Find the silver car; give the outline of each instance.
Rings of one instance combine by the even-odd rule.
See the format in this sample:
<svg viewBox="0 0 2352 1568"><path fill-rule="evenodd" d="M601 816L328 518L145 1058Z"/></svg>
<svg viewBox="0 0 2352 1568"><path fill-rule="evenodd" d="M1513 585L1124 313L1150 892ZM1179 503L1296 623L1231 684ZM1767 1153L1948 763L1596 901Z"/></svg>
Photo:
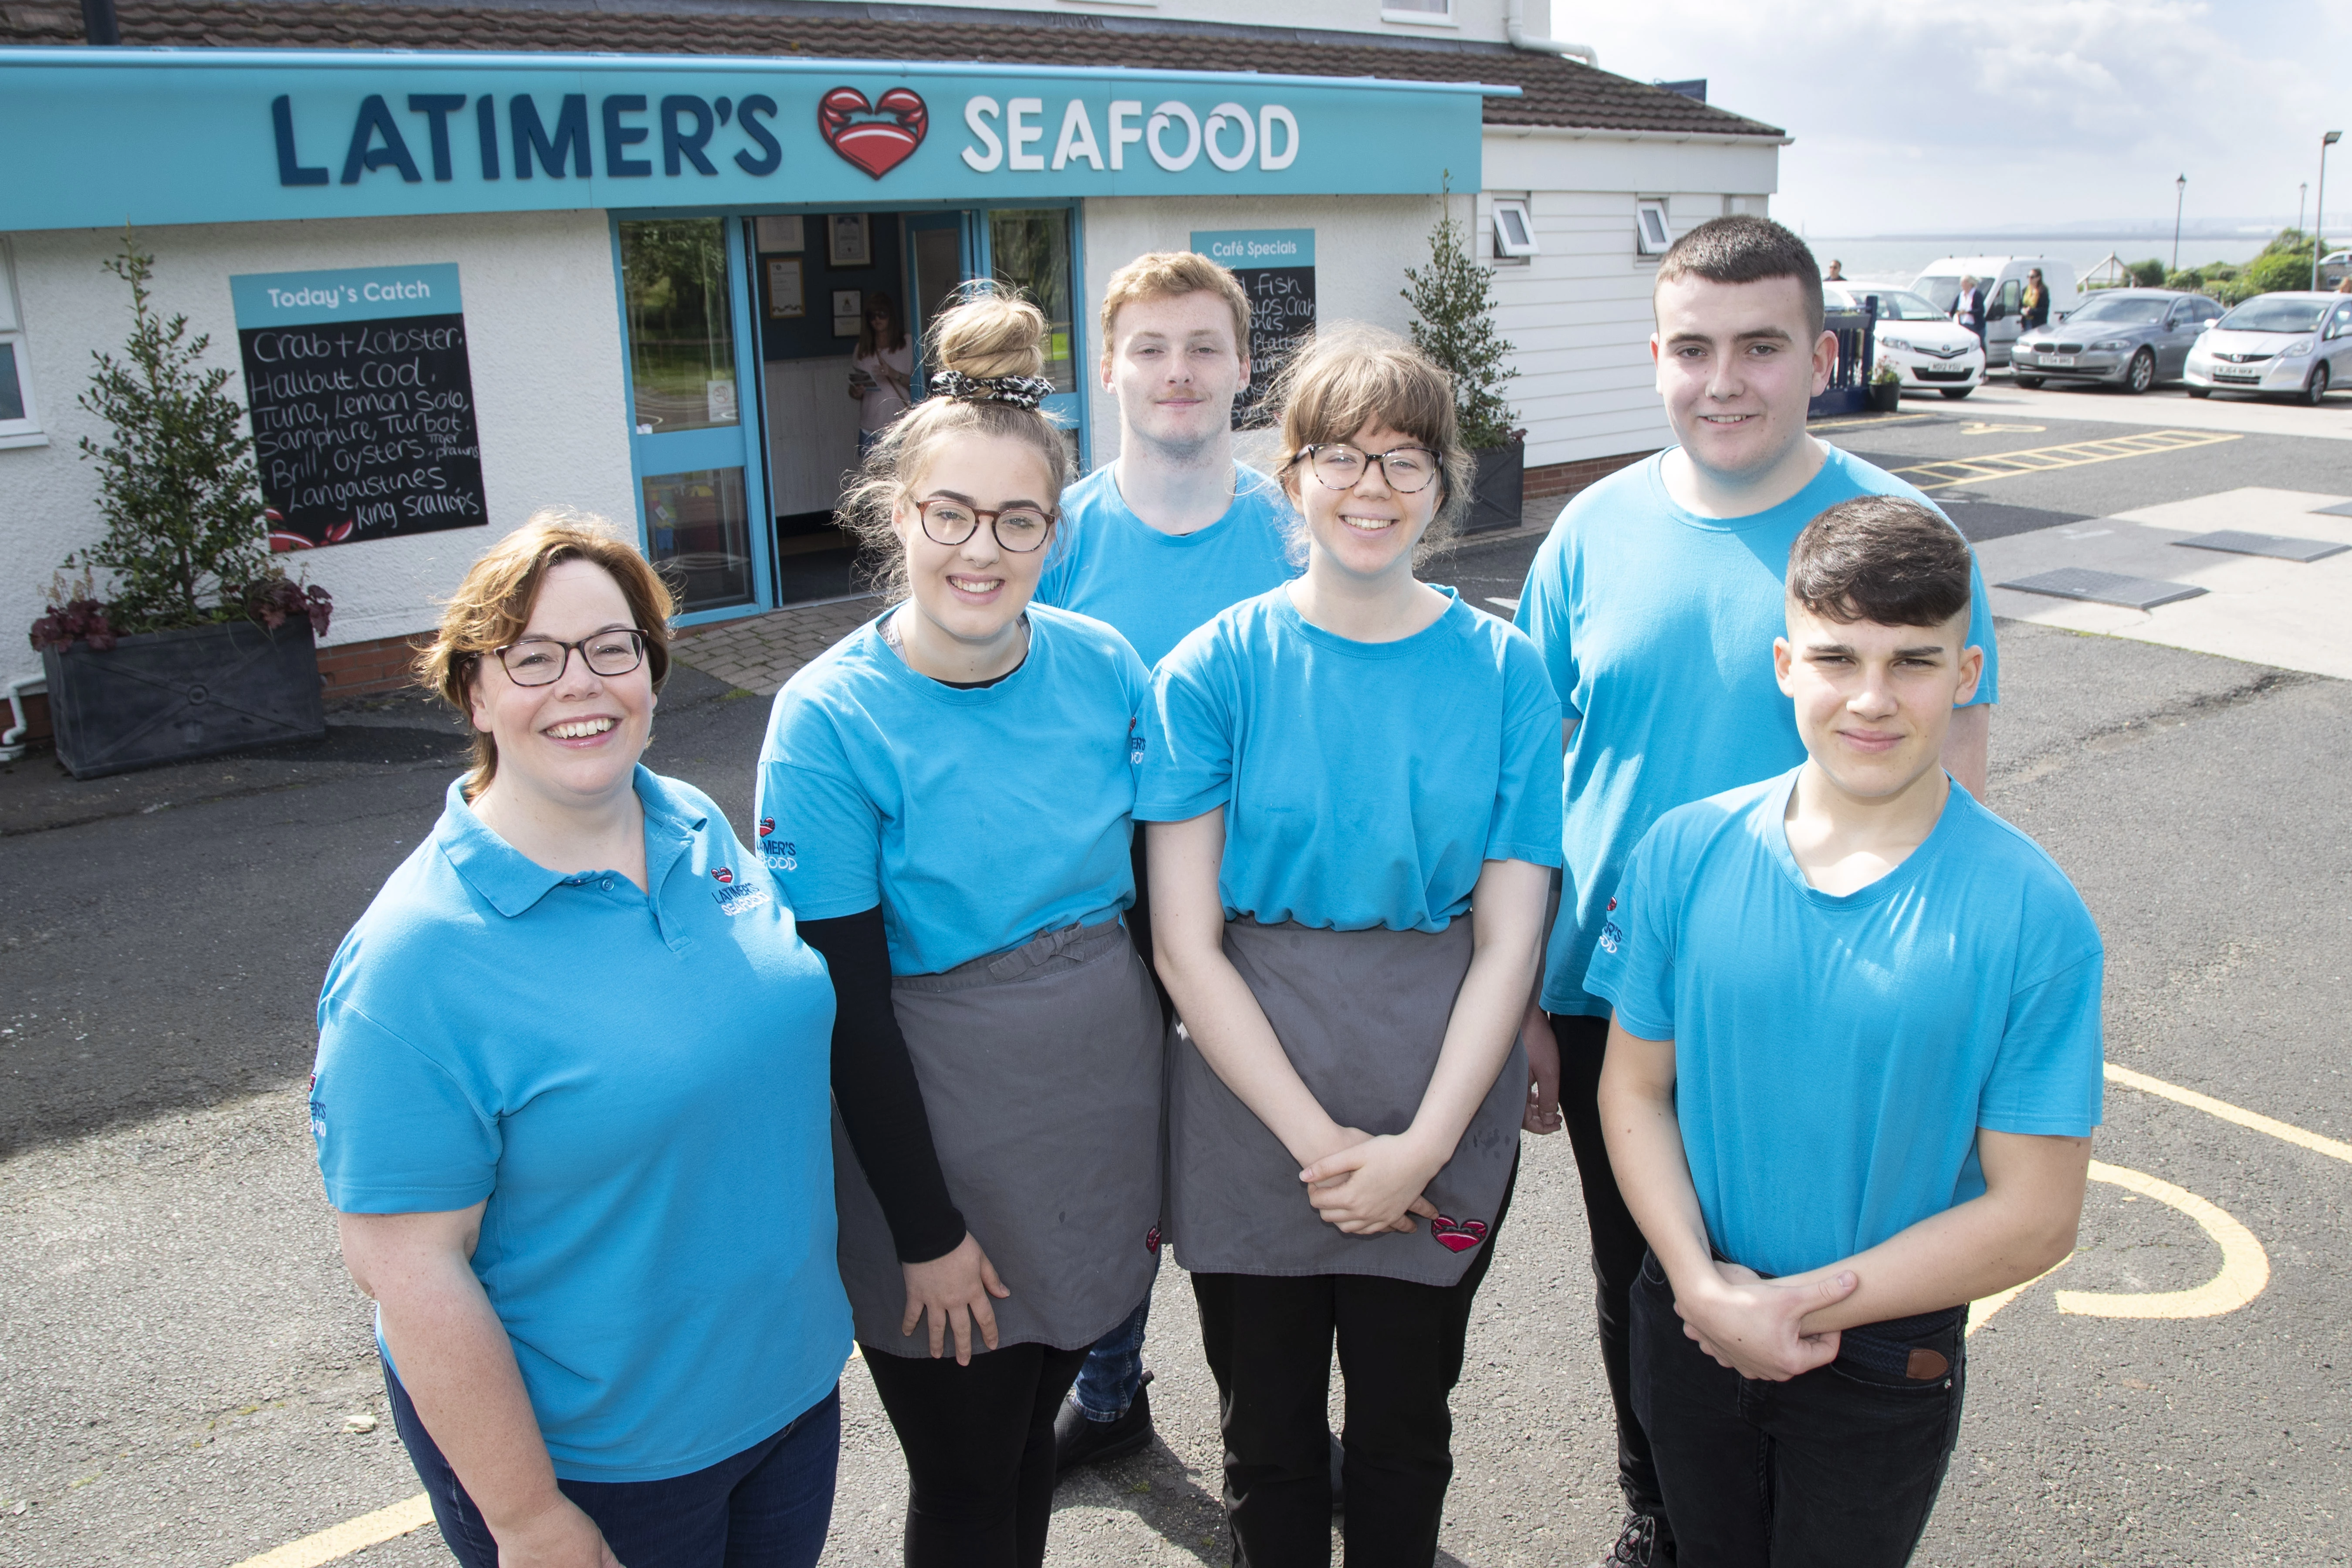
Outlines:
<svg viewBox="0 0 2352 1568"><path fill-rule="evenodd" d="M2165 289L2119 289L2095 292L2062 321L2034 330L2020 337L2011 358L2014 383L2022 388L2039 387L2045 379L2100 382L2139 395L2162 381L2179 380L2185 376L2188 355L2203 330L2224 313L2218 303L2203 296Z"/></svg>
<svg viewBox="0 0 2352 1568"><path fill-rule="evenodd" d="M2312 405L2320 404L2332 385L2352 384L2352 296L2296 290L2267 293L2240 303L2197 341L2185 365L2189 395L2202 398L2218 389L2291 395Z"/></svg>

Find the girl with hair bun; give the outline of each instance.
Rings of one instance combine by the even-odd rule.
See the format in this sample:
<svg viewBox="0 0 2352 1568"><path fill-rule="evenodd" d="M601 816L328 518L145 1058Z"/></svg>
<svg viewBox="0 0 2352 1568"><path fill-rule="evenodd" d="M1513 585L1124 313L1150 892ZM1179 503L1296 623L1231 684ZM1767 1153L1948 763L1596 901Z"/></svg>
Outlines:
<svg viewBox="0 0 2352 1568"><path fill-rule="evenodd" d="M908 1564L1042 1563L1055 1483L1053 1420L1089 1348L1149 1291L1159 1241L1162 1022L1150 974L1120 923L1136 893L1129 852L1147 671L1128 643L1102 622L1030 602L1056 530L1068 459L1061 434L1039 411L1047 324L1026 300L989 290L969 296L938 321L932 395L888 427L845 506L845 520L880 558L891 608L798 672L776 698L756 784L763 857L832 972L839 1007L833 1038L839 1259L865 1359L908 1459L911 1491L904 1549Z"/></svg>
<svg viewBox="0 0 2352 1568"><path fill-rule="evenodd" d="M1278 476L1303 519L1304 575L1227 610L1181 641L1156 668L1137 819L1146 822L1157 968L1181 1015L1171 1079L1171 1239L1192 1279L1221 1405L1235 1558L1268 1567L1328 1562L1330 1498L1325 1408L1334 1341L1346 1383L1344 1526L1349 1563L1430 1564L1451 1472L1449 1394L1460 1375L1469 1310L1509 1203L1528 1078L1517 1035L1537 977L1550 872L1561 858L1559 705L1534 646L1514 627L1414 577L1414 562L1467 506L1469 468L1446 375L1392 335L1341 329L1297 356L1277 390L1284 439Z"/></svg>

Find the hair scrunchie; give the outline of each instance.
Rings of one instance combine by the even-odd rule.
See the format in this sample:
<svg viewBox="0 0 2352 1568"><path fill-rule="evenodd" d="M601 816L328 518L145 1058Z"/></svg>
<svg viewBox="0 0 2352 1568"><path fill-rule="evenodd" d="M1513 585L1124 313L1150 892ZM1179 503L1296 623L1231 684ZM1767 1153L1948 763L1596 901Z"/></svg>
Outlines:
<svg viewBox="0 0 2352 1568"><path fill-rule="evenodd" d="M942 370L929 376L930 387L954 400L973 403L999 402L1025 409L1035 410L1042 399L1055 390L1052 380L1042 376L973 377L950 370Z"/></svg>

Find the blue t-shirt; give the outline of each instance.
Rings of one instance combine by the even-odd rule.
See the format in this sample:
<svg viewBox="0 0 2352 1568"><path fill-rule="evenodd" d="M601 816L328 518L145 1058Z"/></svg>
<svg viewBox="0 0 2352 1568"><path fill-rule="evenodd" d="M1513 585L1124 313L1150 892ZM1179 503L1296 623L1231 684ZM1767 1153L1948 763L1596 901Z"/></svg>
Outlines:
<svg viewBox="0 0 2352 1568"><path fill-rule="evenodd" d="M1550 940L1541 1003L1554 1014L1605 1015L1607 1009L1583 984L1607 902L1640 837L1669 808L1785 771L1805 760L1790 702L1776 685L1772 643L1785 632L1785 574L1789 552L1801 530L1827 507L1868 493L1926 500L1917 490L1869 463L1832 447L1818 475L1790 500L1749 517L1710 520L1685 510L1665 491L1660 454L1602 480L1573 499L1534 558L1515 619L1540 650L1567 719L1580 720L1569 749L1564 810L1564 892ZM1972 562L1969 644L1983 648L1985 664L1973 703L1996 701L1999 659L1988 595Z"/></svg>
<svg viewBox="0 0 2352 1568"><path fill-rule="evenodd" d="M1589 981L1634 1037L1675 1042L1676 1109L1690 1173L1713 1245L1728 1258L1770 1275L1792 1274L1839 1261L1984 1192L1976 1131L2084 1137L2101 1121L2103 945L2088 910L2063 872L2032 839L1975 802L1955 783L1936 829L1895 869L1856 893L1834 896L1809 887L1789 847L1783 816L1800 769L1668 811L1643 839L1605 916Z"/></svg>
<svg viewBox="0 0 2352 1568"><path fill-rule="evenodd" d="M1123 637L1100 621L1031 604L1029 653L1017 669L992 686L960 689L916 672L883 637L877 617L798 671L777 695L760 764L756 810L765 862L803 919L832 919L882 906L894 973L938 973L1064 926L1110 920L1134 902L1130 819L1149 675Z"/></svg>
<svg viewBox="0 0 2352 1568"><path fill-rule="evenodd" d="M1223 609L1292 579L1300 569L1290 558L1288 539L1294 513L1283 491L1262 472L1236 464L1234 503L1216 522L1189 534L1172 535L1152 529L1131 510L1118 491L1114 463L1098 469L1064 492L1060 532L1034 600L1105 620L1125 636L1149 668L1155 666L1184 637Z"/></svg>
<svg viewBox="0 0 2352 1568"><path fill-rule="evenodd" d="M1339 930L1442 930L1466 910L1485 861L1511 858L1552 867L1559 860L1559 754L1556 700L1531 644L1506 623L1468 607L1457 597L1428 628L1392 643L1355 642L1307 623L1284 586L1229 608L1184 639L1156 671L1137 820L1181 821L1226 808L1220 892L1228 917Z"/></svg>
<svg viewBox="0 0 2352 1568"><path fill-rule="evenodd" d="M342 1213L447 1212L488 1200L471 1266L505 1329L559 1478L604 1482L661 1479L698 1470L766 1438L830 1392L850 1351L850 1311L836 1271L829 1080L834 990L767 876L705 795L638 767L650 896L615 871L567 875L537 866L485 826L454 784L436 830L395 871L337 951L321 994L310 1113L328 1198Z"/></svg>

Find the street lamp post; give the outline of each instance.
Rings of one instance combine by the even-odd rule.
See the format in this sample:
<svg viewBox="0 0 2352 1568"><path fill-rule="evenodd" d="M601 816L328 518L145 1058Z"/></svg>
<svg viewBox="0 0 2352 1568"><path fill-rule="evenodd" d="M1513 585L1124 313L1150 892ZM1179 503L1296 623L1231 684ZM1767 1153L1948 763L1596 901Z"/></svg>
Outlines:
<svg viewBox="0 0 2352 1568"><path fill-rule="evenodd" d="M2309 182L2305 182L2298 184L2298 216L2295 227L2298 233L2303 232L2307 208L2309 191Z"/></svg>
<svg viewBox="0 0 2352 1568"><path fill-rule="evenodd" d="M2177 198L2176 206L2176 220L2171 270L2177 273L2179 269L2179 257L2182 206L2185 200L2185 187L2186 182L2185 174L2176 177Z"/></svg>
<svg viewBox="0 0 2352 1568"><path fill-rule="evenodd" d="M2325 132L2322 141L2315 203L2314 210L2314 258L2311 287L2315 292L2319 289L2320 261L2325 252L2324 233L2325 168L2327 149L2340 141L2343 133L2339 129Z"/></svg>

